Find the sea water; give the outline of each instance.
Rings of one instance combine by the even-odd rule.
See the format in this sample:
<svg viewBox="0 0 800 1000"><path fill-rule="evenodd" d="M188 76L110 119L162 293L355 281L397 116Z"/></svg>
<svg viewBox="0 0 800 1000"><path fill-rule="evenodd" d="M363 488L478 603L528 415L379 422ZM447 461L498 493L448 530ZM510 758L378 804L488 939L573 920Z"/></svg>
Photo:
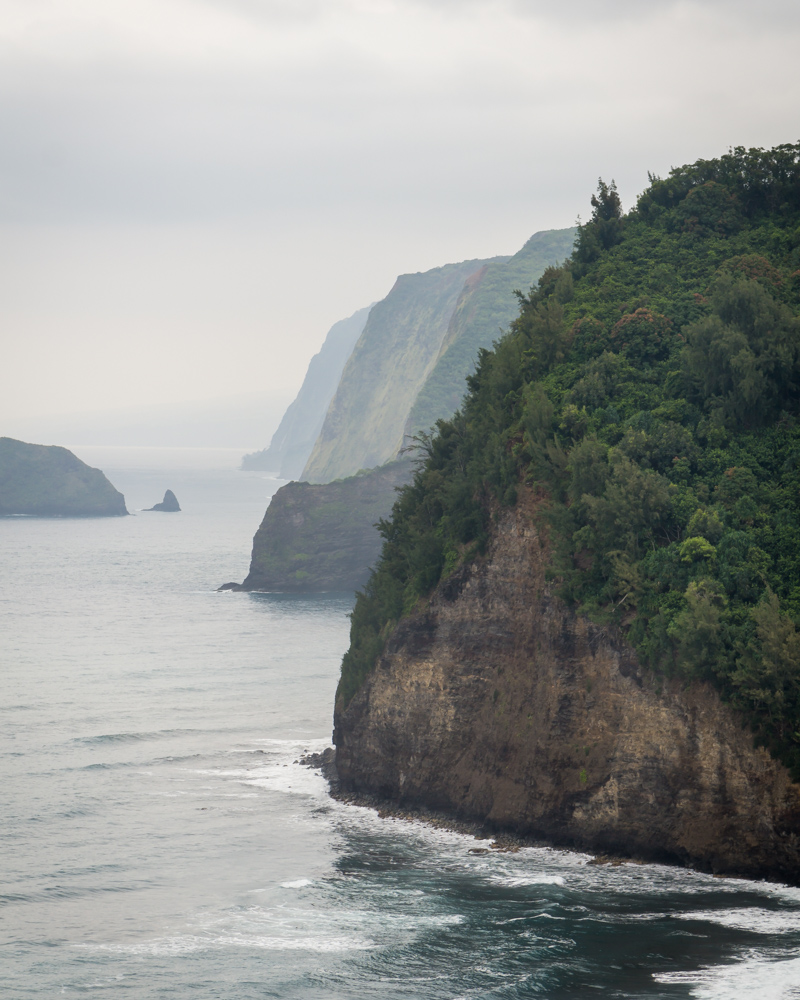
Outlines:
<svg viewBox="0 0 800 1000"><path fill-rule="evenodd" d="M468 836L436 830L330 800L321 775L298 763L300 756L329 746L332 705L341 655L347 644L351 594L287 595L217 593L219 584L245 577L253 533L278 482L258 473L237 472L234 452L76 448L82 458L103 468L136 515L117 519L0 519L0 686L0 995L4 997L243 998L443 998L766 998L800 998L800 891L788 887L711 876L658 865L591 866L587 855L542 847L504 853ZM181 514L145 513L170 487L183 507Z"/></svg>

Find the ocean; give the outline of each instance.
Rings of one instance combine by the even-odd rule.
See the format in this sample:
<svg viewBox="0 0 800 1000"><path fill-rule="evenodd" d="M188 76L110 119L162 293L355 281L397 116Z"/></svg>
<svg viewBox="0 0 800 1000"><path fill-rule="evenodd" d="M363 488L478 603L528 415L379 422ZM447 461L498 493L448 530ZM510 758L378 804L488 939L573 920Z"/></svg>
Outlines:
<svg viewBox="0 0 800 1000"><path fill-rule="evenodd" d="M297 760L330 744L332 704L341 656L347 645L352 594L289 595L217 593L217 586L246 576L253 534L278 483L262 474L237 472L238 451L74 447L79 457L101 468L125 495L131 518L89 520L0 518L0 790L0 994L4 998L74 997L323 1000L507 998L800 998L800 890L653 865L591 866L588 855L545 847L502 852L482 841L332 801L321 776ZM178 514L144 513L170 488L184 509Z"/></svg>

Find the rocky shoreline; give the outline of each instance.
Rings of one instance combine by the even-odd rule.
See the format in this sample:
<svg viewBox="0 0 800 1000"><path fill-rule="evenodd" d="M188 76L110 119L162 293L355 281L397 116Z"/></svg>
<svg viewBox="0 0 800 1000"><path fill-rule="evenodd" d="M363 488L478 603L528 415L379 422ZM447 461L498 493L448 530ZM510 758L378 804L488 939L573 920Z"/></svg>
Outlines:
<svg viewBox="0 0 800 1000"><path fill-rule="evenodd" d="M342 803L372 809L379 817L422 823L433 828L470 836L480 841L490 841L486 848L480 847L470 848L468 853L475 855L484 855L492 853L516 853L524 847L559 849L586 855L584 851L558 844L544 838L521 835L489 827L484 824L460 819L450 814L420 805L402 805L374 794L347 791L342 788L336 765L336 747L329 747L320 753L311 753L300 757L297 763L319 771L327 782L331 798ZM588 858L586 864L594 866L607 865L616 867L627 864L647 864L647 859L637 857L611 854L597 854Z"/></svg>

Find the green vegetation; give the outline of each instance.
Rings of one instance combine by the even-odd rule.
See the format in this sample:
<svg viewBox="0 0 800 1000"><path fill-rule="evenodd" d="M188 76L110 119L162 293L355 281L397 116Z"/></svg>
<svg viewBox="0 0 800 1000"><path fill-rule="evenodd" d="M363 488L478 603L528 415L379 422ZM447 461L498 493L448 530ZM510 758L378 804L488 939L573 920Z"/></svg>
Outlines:
<svg viewBox="0 0 800 1000"><path fill-rule="evenodd" d="M19 515L50 517L94 517L127 515L124 498L99 470L89 467L66 448L25 443L8 437L0 437L0 516Z"/></svg>
<svg viewBox="0 0 800 1000"><path fill-rule="evenodd" d="M395 623L445 576L483 551L498 507L515 503L521 482L538 489L554 552L554 567L561 595L584 614L622 629L646 665L663 675L708 680L746 717L760 741L800 779L800 426L800 143L766 151L737 148L724 157L674 169L666 179L653 178L631 213L623 214L614 185L600 184L591 219L580 231L573 258L560 268L549 268L528 295L520 295L520 315L493 351L483 350L462 409L421 442L423 456L411 484L399 495L391 521L381 523L383 554L353 611L350 648L344 658L337 702L345 706L370 671Z"/></svg>

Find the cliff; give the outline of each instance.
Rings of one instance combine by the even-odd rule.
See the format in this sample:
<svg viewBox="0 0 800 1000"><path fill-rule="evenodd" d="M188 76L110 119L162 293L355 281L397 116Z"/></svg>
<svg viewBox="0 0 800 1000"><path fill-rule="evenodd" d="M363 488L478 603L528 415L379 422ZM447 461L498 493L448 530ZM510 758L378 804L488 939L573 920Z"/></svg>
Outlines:
<svg viewBox="0 0 800 1000"><path fill-rule="evenodd" d="M364 584L381 549L381 538L374 525L378 520L389 516L396 494L396 488L406 482L410 475L410 461L401 460L371 471L323 485L293 482L283 487L273 496L254 539L250 570L242 585L226 585L226 589L286 592L310 592L336 590L355 590Z"/></svg>
<svg viewBox="0 0 800 1000"><path fill-rule="evenodd" d="M489 262L467 279L456 303L436 360L428 376L417 394L406 420L404 434L407 438L433 427L437 420L450 418L461 404L466 388L465 379L473 372L480 349L489 348L508 328L518 313L520 307L514 291L527 292L538 280L547 268L563 261L570 256L577 232L575 227L561 230L542 231L533 235L520 250L509 259Z"/></svg>
<svg viewBox="0 0 800 1000"><path fill-rule="evenodd" d="M128 514L123 495L119 493L99 470L89 467L64 447L30 444L3 436L0 440L0 515L23 515L49 517L86 517L119 516Z"/></svg>
<svg viewBox="0 0 800 1000"><path fill-rule="evenodd" d="M549 553L541 532L532 491L525 490L515 508L502 513L485 557L461 568L395 628L375 668L348 706L337 705L334 736L338 774L345 790L428 807L487 827L584 849L694 865L715 872L800 882L800 788L764 748L754 748L752 735L708 683L662 679L643 669L635 652L613 627L599 628L555 596L548 580Z"/></svg>
<svg viewBox="0 0 800 1000"><path fill-rule="evenodd" d="M433 269L427 272L400 276L387 297L373 306L362 334L346 364L317 439L301 478L320 483L352 475L364 468L372 468L396 458L403 443L404 423L415 399L437 358L457 301L466 279L488 262L481 260L472 260Z"/></svg>
<svg viewBox="0 0 800 1000"><path fill-rule="evenodd" d="M438 419L451 417L462 401L465 377L473 371L480 348L489 348L515 316L519 306L513 291L529 289L547 268L566 258L573 247L575 228L536 233L515 256L451 264L422 273L400 276L388 297L373 307L363 333L346 365L302 477L320 483L395 459L409 437L431 428Z"/></svg>
<svg viewBox="0 0 800 1000"><path fill-rule="evenodd" d="M246 470L262 470L287 480L299 478L321 430L328 407L338 385L344 366L363 330L372 306L359 310L351 316L334 324L328 333L320 351L311 359L306 375L297 396L287 409L267 449L243 456L241 469Z"/></svg>
<svg viewBox="0 0 800 1000"><path fill-rule="evenodd" d="M425 805L563 843L687 862L710 869L798 881L800 742L800 247L800 143L768 150L736 148L720 158L672 169L667 179L653 178L631 211L624 214L616 188L601 181L569 261L545 271L503 338L479 354L461 409L439 427L385 529L387 543L355 605L336 703L336 742L344 787ZM533 494L548 502L534 511Z"/></svg>

